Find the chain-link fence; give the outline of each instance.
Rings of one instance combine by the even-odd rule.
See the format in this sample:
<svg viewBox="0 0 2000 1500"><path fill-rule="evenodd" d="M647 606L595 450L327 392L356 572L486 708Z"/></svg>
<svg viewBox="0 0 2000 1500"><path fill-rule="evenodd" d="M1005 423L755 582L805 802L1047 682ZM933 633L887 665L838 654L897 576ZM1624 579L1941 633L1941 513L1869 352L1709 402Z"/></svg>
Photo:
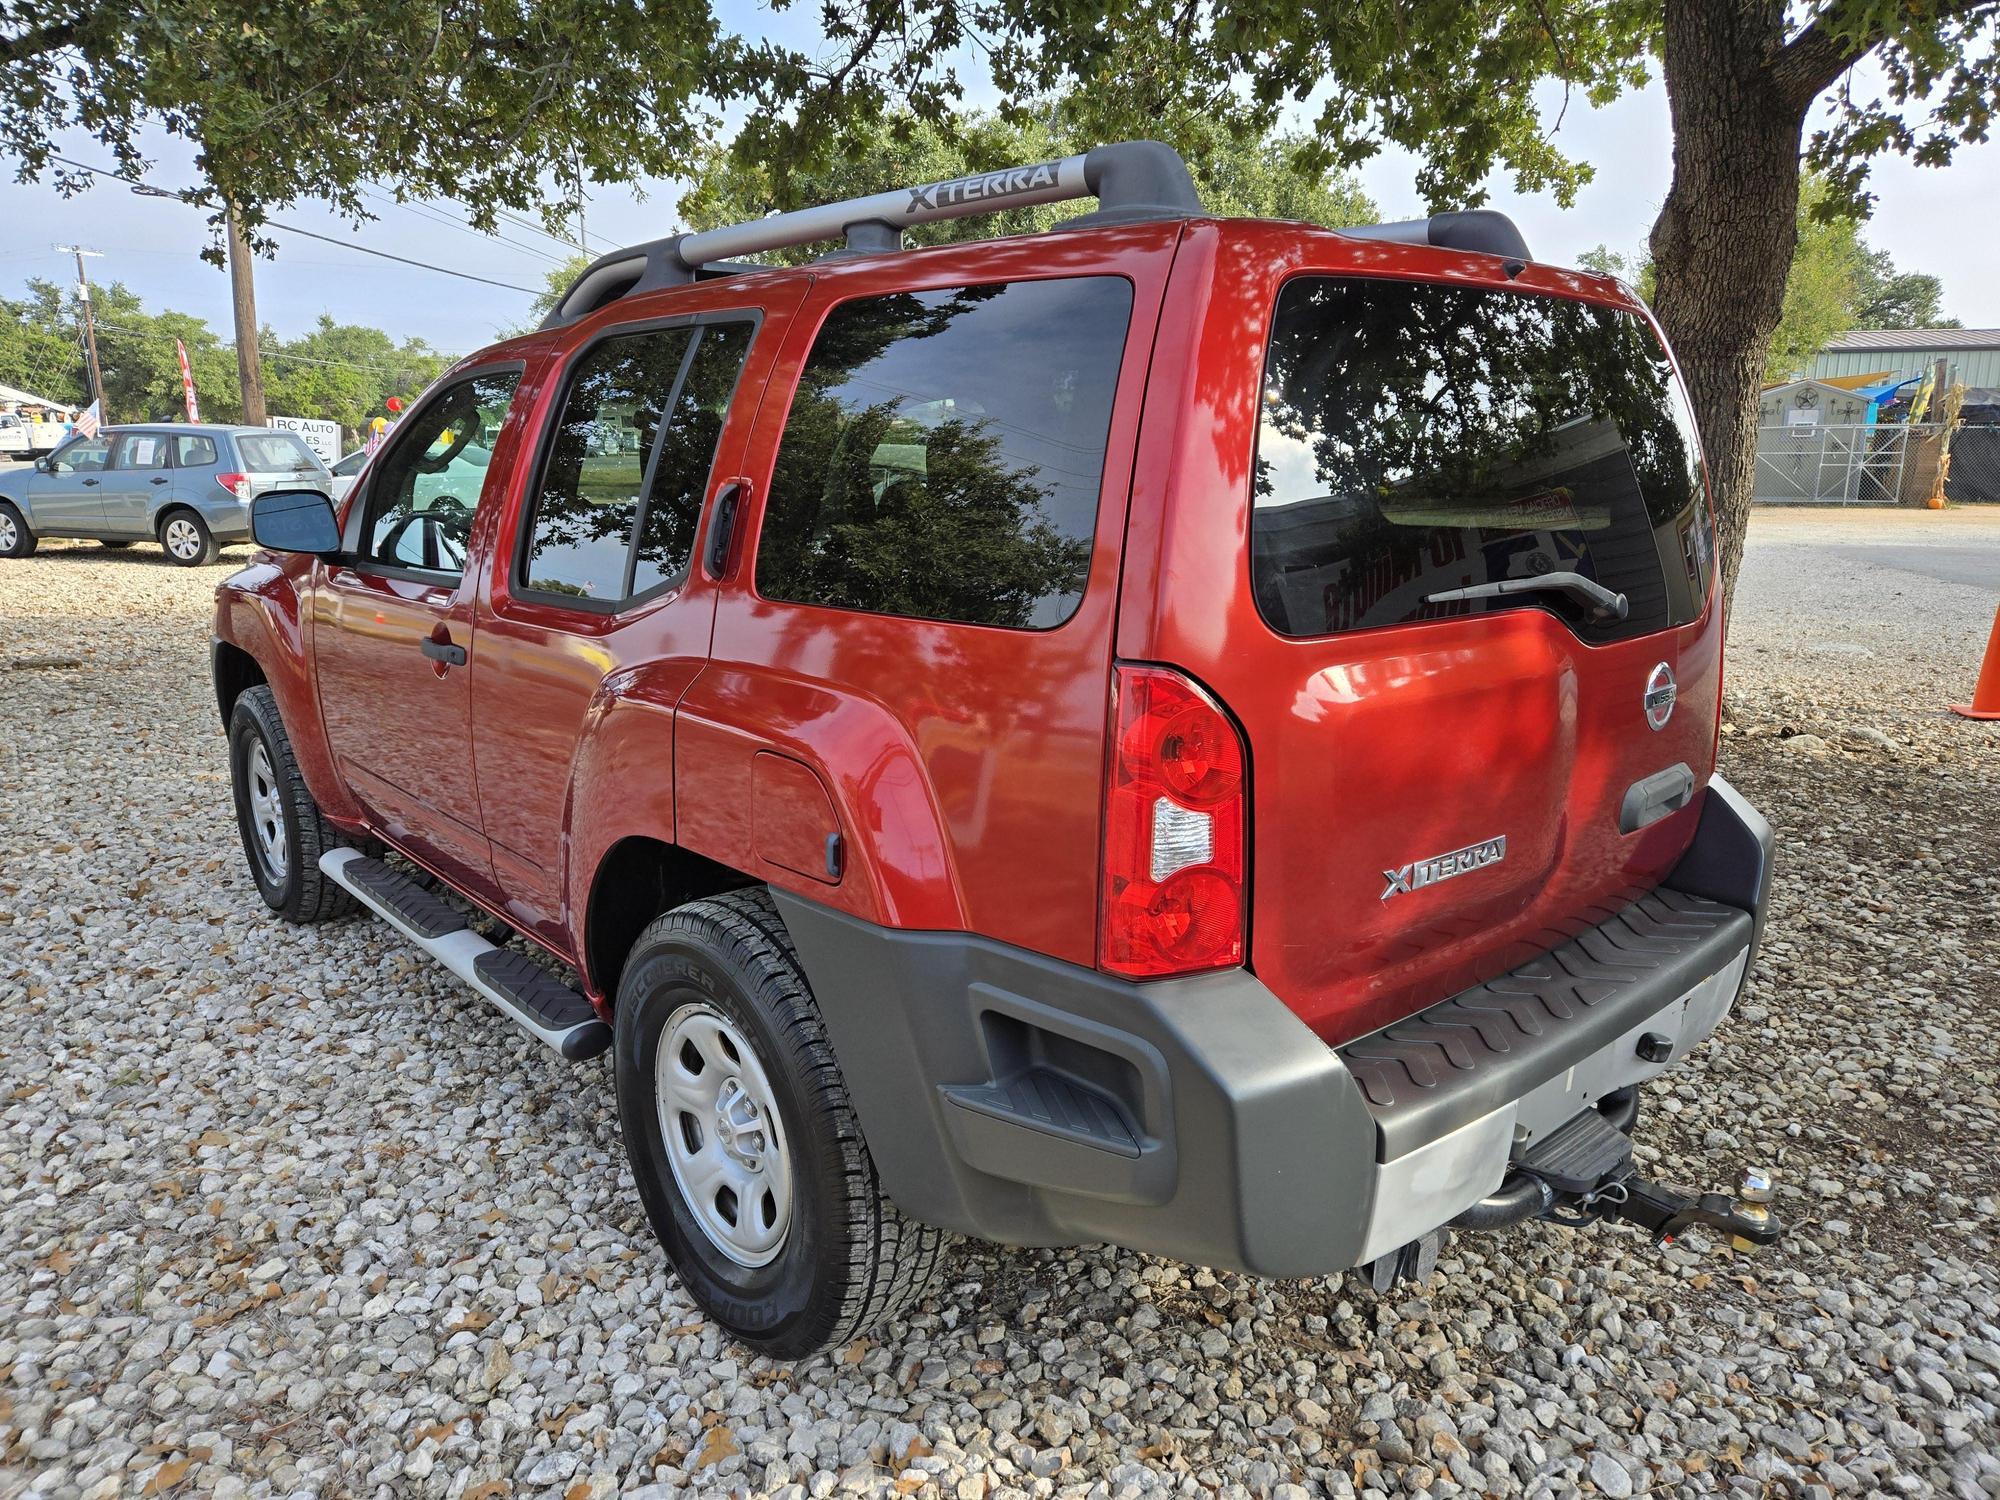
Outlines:
<svg viewBox="0 0 2000 1500"><path fill-rule="evenodd" d="M1945 487L1946 498L1953 503L2000 503L2000 425L1968 425L1961 426L1954 434L1949 445L1949 465Z"/></svg>
<svg viewBox="0 0 2000 1500"><path fill-rule="evenodd" d="M1939 463L1947 451L1943 424L1808 424L1760 428L1753 499L1759 504L1846 504L1869 505L1921 504L1935 492ZM1952 432L1945 494L1954 503L2000 502L2000 426L1960 426Z"/></svg>

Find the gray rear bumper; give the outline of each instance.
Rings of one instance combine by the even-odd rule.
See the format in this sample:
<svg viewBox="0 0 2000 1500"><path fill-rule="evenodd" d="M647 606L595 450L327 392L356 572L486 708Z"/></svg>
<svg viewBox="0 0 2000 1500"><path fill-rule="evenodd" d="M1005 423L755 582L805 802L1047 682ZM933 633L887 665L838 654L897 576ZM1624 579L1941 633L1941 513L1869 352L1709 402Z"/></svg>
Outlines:
<svg viewBox="0 0 2000 1500"><path fill-rule="evenodd" d="M961 933L892 931L774 890L820 1005L885 1190L912 1217L1005 1244L1048 1245L1107 1241L1200 1264L1284 1277L1326 1274L1372 1259L1445 1222L1501 1185L1512 1154L1605 1095L1661 1073L1709 1035L1735 1001L1752 959L1769 881L1770 827L1719 777L1712 781L1695 844L1665 887L1541 958L1339 1050L1328 1047L1252 974L1242 970L1140 985ZM1636 1047L1644 1036L1665 1038L1666 1058L1647 1062Z"/></svg>

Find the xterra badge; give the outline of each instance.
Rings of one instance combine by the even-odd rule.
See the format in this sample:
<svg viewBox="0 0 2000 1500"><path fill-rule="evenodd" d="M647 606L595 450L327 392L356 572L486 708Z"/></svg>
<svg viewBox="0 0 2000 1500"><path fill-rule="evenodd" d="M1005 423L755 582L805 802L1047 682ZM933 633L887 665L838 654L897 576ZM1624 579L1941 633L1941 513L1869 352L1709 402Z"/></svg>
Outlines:
<svg viewBox="0 0 2000 1500"><path fill-rule="evenodd" d="M1671 717L1677 702L1677 684L1674 674L1666 662L1660 662L1651 672L1645 686L1643 704L1647 722L1654 731L1662 730Z"/></svg>
<svg viewBox="0 0 2000 1500"><path fill-rule="evenodd" d="M1382 872L1388 883L1380 898L1385 901L1394 895L1413 891L1453 877L1496 864L1505 858L1507 840L1505 834L1448 853L1414 862L1396 870Z"/></svg>

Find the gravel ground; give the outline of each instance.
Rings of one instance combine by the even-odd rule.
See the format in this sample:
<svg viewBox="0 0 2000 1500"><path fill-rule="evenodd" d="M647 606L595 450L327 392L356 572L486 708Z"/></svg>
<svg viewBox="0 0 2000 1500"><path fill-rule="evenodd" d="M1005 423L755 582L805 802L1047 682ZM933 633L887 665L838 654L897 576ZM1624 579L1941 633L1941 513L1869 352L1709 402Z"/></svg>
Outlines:
<svg viewBox="0 0 2000 1500"><path fill-rule="evenodd" d="M2000 557L2000 514L1758 516L1739 600L1725 768L1779 825L1783 854L1765 956L1738 1015L1690 1064L1648 1090L1640 1154L1666 1179L1712 1186L1745 1162L1775 1166L1794 1238L1754 1259L1698 1242L1658 1255L1633 1231L1544 1227L1454 1239L1432 1284L1382 1299L1336 1282L1270 1284L1115 1251L960 1251L938 1297L883 1338L795 1368L748 1357L706 1325L665 1269L627 1180L605 1064L561 1065L371 922L291 929L267 916L240 864L204 655L209 590L227 569L172 570L148 547L118 556L62 543L0 571L0 1000L15 1040L0 1058L0 1495L523 1495L714 1492L990 1495L1587 1493L2000 1494L2000 1277L1993 1242L1998 1166L2000 730L1939 712L1968 692L1997 592L1867 560L1826 542L1947 536Z"/></svg>

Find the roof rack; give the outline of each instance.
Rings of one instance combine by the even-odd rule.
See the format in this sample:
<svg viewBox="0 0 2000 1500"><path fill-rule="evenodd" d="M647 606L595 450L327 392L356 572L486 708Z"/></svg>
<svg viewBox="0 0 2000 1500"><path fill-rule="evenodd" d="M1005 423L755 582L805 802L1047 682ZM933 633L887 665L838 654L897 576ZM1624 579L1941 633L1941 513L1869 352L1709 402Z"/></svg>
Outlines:
<svg viewBox="0 0 2000 1500"><path fill-rule="evenodd" d="M1158 141L1134 141L1105 146L1058 160L978 173L769 216L759 220L655 240L606 254L583 271L540 326L543 330L565 326L626 295L758 267L732 264L733 258L822 240L845 239L849 254L899 249L903 230L917 224L1092 196L1098 198L1099 209L1068 222L1073 225L1100 225L1199 215L1203 208L1184 160L1172 147Z"/></svg>
<svg viewBox="0 0 2000 1500"><path fill-rule="evenodd" d="M567 326L623 296L759 268L733 258L820 241L844 239L846 255L900 249L903 230L917 224L1092 196L1098 198L1098 210L1067 221L1064 228L1200 215L1204 210L1184 160L1172 147L1158 141L1130 141L1055 160L896 189L693 233L671 236L611 252L589 265L539 326L545 330ZM1506 215L1488 208L1341 230L1350 236L1488 253L1523 263L1532 259L1522 235Z"/></svg>
<svg viewBox="0 0 2000 1500"><path fill-rule="evenodd" d="M1436 214L1426 218L1347 228L1338 231L1351 237L1409 243L1490 254L1525 262L1533 258L1520 231L1506 214L1490 208Z"/></svg>

